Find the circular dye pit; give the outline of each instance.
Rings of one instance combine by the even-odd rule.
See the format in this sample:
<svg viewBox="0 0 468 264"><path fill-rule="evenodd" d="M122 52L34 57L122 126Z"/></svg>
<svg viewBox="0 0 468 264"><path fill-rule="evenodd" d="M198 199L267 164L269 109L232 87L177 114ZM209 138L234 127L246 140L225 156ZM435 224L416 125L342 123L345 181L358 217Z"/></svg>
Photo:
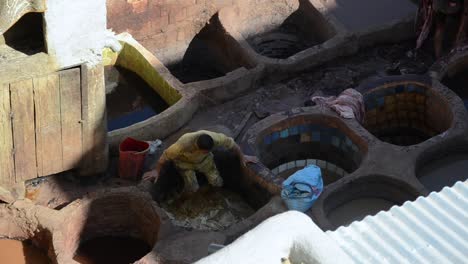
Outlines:
<svg viewBox="0 0 468 264"><path fill-rule="evenodd" d="M240 32L253 49L259 54L270 58L281 59L286 59L302 51L322 43L333 37L335 33L333 28L311 3L304 1L276 1L272 2L257 2L255 8L251 9L239 9L233 10L235 19L228 20L231 26Z"/></svg>
<svg viewBox="0 0 468 264"><path fill-rule="evenodd" d="M149 245L144 241L135 238L127 237L104 236L88 240L81 244L74 259L76 261L83 264L96 264L105 263L126 264L135 262L148 253L151 249Z"/></svg>
<svg viewBox="0 0 468 264"><path fill-rule="evenodd" d="M359 221L367 216L374 215L381 211L386 211L395 205L400 205L407 201L413 200L420 195L404 183L392 181L382 177L373 177L363 178L353 181L342 186L326 197L324 204L324 210L327 217L331 224L336 228L340 226L346 226L355 221Z"/></svg>
<svg viewBox="0 0 468 264"><path fill-rule="evenodd" d="M175 225L198 230L223 230L230 226L247 218L255 212L240 195L227 189L205 186L189 197L185 197L167 200L162 203L162 208L165 209L172 221Z"/></svg>
<svg viewBox="0 0 468 264"><path fill-rule="evenodd" d="M328 217L334 226L338 226L347 225L355 221L359 221L369 215L374 215L381 211L386 211L390 209L395 203L388 201L384 199L372 198L362 198L358 199L352 200L344 204L339 206L329 213Z"/></svg>
<svg viewBox="0 0 468 264"><path fill-rule="evenodd" d="M449 129L453 118L450 108L446 100L445 100L426 85L418 82L404 81L398 81L398 82L381 85L363 94L366 108L365 122L364 125L367 130L382 141L401 146L406 146L418 144Z"/></svg>
<svg viewBox="0 0 468 264"><path fill-rule="evenodd" d="M150 197L137 195L132 192L124 192L120 193L109 193L97 198L80 201L79 206L69 215L69 219L64 226L61 233L64 238L63 251L71 258L81 263L132 263L140 259L150 252L152 248L156 243L161 222L157 211L150 199ZM73 208L73 204L69 205Z"/></svg>
<svg viewBox="0 0 468 264"><path fill-rule="evenodd" d="M31 241L23 241L4 239L0 239L0 262L7 264L45 264L52 263L45 252L33 245Z"/></svg>
<svg viewBox="0 0 468 264"><path fill-rule="evenodd" d="M241 171L239 158L236 153L216 148L213 152L216 166L224 182L223 188L217 188L209 185L205 176L201 173L197 172L197 180L200 187L198 191L189 195L183 194L183 180L171 162L164 164L157 183L155 187L156 198L171 219L174 225L190 229L218 231L223 230L235 224L240 222L255 213L255 209L258 209L267 203L271 197L270 193L261 192L261 188L252 186L249 182L248 176Z"/></svg>
<svg viewBox="0 0 468 264"><path fill-rule="evenodd" d="M363 157L363 153L358 145L350 136L350 130L338 119L311 115L309 116L293 117L271 126L265 131L261 133L261 138L258 142L259 153L262 163L267 166L276 177L274 177L282 181L298 170L312 164L320 167L322 171L322 175L325 185L329 184L356 170L359 166Z"/></svg>
<svg viewBox="0 0 468 264"><path fill-rule="evenodd" d="M429 191L433 191L437 192L442 190L442 188L447 187L453 186L456 182L460 181L464 181L468 179L468 152L464 153L454 153L450 155L445 155L439 158L430 161L425 163L417 172L417 176L419 180Z"/></svg>

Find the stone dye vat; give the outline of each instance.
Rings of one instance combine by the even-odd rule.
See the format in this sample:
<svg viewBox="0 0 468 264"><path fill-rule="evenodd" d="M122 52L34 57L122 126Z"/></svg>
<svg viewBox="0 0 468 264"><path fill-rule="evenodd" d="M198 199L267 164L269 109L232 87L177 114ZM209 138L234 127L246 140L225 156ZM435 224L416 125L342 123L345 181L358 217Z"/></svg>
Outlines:
<svg viewBox="0 0 468 264"><path fill-rule="evenodd" d="M175 225L198 230L211 231L217 231L224 230L229 227L240 222L256 212L244 199L240 194L223 188L215 188L204 186L197 192L189 197L191 199L170 199L161 203L163 208L168 214Z"/></svg>
<svg viewBox="0 0 468 264"><path fill-rule="evenodd" d="M117 189L96 193L74 202L62 210L66 218L63 225L54 237L54 242L61 241L59 250L65 253L59 255L62 261L73 259L81 263L132 263L145 257L152 249L158 240L161 230L165 230L166 219L164 213L152 203L149 196L139 192L135 189L130 188L126 189Z"/></svg>
<svg viewBox="0 0 468 264"><path fill-rule="evenodd" d="M282 181L297 170L309 164L317 165L321 168L326 186L318 199L307 213L322 230L333 230L340 226L345 226L354 221L358 221L369 215L374 215L381 211L386 211L395 205L401 205L407 201L411 201L422 195L426 195L432 189L425 185L420 173L425 165L433 163L438 166L433 160L440 157L437 153L454 155L466 152L444 152L442 146L450 142L451 149L458 144L466 144L459 135L467 130L466 121L458 122L455 126L450 123L445 128L443 135L437 135L414 147L405 147L387 143L376 138L354 119L342 119L333 111L327 108L316 106L315 107L299 108L270 116L253 125L242 138L241 145L245 154L259 156L261 163L248 165L247 171L259 186L263 186L272 193L280 194ZM454 95L439 85L433 90L425 90L429 94L446 94L447 115L461 121L466 113L453 110L462 107ZM393 88L394 79L388 87ZM409 102L406 98L402 102ZM449 122L444 118L442 122Z"/></svg>
<svg viewBox="0 0 468 264"><path fill-rule="evenodd" d="M364 125L367 130L382 141L401 146L406 146L418 144L446 131L450 128L453 118L447 99L430 87L430 80L402 80L402 78L387 78L374 83L364 84L360 89L364 96L366 111L365 121Z"/></svg>
<svg viewBox="0 0 468 264"><path fill-rule="evenodd" d="M152 117L162 112L170 106L143 80L136 74L123 68L116 66L109 66L105 68L106 80L106 103L108 123L108 130L110 131L127 127Z"/></svg>
<svg viewBox="0 0 468 264"><path fill-rule="evenodd" d="M269 1L248 1L230 9L223 10L222 17L223 24L231 30L240 33L243 37L257 53L263 56L276 59L286 59L295 54L312 47L320 44L330 39L336 34L335 30L315 7L308 1L291 0L293 1L282 0L273 2ZM255 8L251 7L255 4Z"/></svg>
<svg viewBox="0 0 468 264"><path fill-rule="evenodd" d="M183 180L172 163L168 162L164 164L154 190L155 198L162 206L176 225L199 230L211 230L220 231L240 222L252 215L269 201L272 196L264 186L258 185L250 175L244 172L240 165L240 160L236 153L216 148L213 152L216 165L223 180L224 184L222 188L216 188L209 185L205 176L201 173L197 173L197 177L200 187L198 191L189 197L180 196L184 186Z"/></svg>
<svg viewBox="0 0 468 264"><path fill-rule="evenodd" d="M444 144L439 146L431 151L424 153L419 158L416 164L416 175L418 179L428 190L437 192L441 191L443 187L451 187L458 181L464 181L468 179L468 146L466 142L462 141L449 141Z"/></svg>
<svg viewBox="0 0 468 264"><path fill-rule="evenodd" d="M263 165L268 168L268 181L279 188L283 180L298 170L310 164L320 166L325 186L333 183L358 169L366 152L366 145L350 128L347 123L338 118L312 110L303 113L299 110L297 114L287 113L279 114L261 121L249 129L248 134L250 138L247 143L255 155L259 157Z"/></svg>
<svg viewBox="0 0 468 264"><path fill-rule="evenodd" d="M286 125L279 123L269 129L272 132L264 136L260 149L260 157L262 161L267 167L271 169L272 173L283 179L285 179L296 171L308 165L316 165L322 169L322 174L325 186L356 170L362 159L362 154L358 147L344 131L339 129L333 121L340 122L337 120L328 120L330 123L322 122L318 115L316 118L303 118L307 120L298 123L294 118L288 120Z"/></svg>
<svg viewBox="0 0 468 264"><path fill-rule="evenodd" d="M402 182L394 181L384 176L371 176L361 178L343 185L327 196L324 202L324 209L326 216L335 228L340 226L344 226L348 225L354 221L361 221L365 216L374 215L381 211L386 211L395 205L400 206L406 201L414 200L420 194Z"/></svg>
<svg viewBox="0 0 468 264"><path fill-rule="evenodd" d="M158 59L136 41L129 34L121 34L116 37L120 42L121 48L118 52L106 48L103 53L103 64L108 67L107 76L108 99L115 102L108 102L110 117L118 117L113 121L118 121L115 127L110 126L111 129L116 128L108 133L110 150L117 152L119 143L127 137L132 137L141 139L146 138L150 139L166 137L178 129L189 120L198 107L198 102L193 91L184 90L181 83L171 75ZM121 72L117 73L115 67L119 68ZM135 89L136 84L142 89ZM109 103L114 104L109 107Z"/></svg>

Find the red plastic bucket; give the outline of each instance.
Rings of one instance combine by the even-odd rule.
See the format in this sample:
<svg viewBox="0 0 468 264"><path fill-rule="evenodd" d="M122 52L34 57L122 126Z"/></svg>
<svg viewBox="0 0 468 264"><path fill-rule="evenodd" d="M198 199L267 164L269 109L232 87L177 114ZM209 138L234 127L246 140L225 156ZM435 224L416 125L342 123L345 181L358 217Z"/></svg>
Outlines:
<svg viewBox="0 0 468 264"><path fill-rule="evenodd" d="M118 172L120 178L122 178L134 180L138 180L141 175L146 155L149 149L149 144L144 141L140 141L129 137L120 143L119 150L119 168Z"/></svg>

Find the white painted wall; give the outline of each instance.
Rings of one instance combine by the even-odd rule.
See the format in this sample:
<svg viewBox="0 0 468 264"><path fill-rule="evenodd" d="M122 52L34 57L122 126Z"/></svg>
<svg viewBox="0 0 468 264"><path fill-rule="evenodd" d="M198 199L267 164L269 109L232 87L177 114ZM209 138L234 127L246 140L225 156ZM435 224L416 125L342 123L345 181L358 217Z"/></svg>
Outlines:
<svg viewBox="0 0 468 264"><path fill-rule="evenodd" d="M239 238L231 244L219 251L197 262L197 264L240 264L252 264L275 263L280 264L283 257L289 257L291 263L299 263L310 264L314 263L329 264L339 264L354 263L337 245L335 241L330 238L318 227L313 222L307 215L296 211L288 211L288 212L272 217L266 220L258 226Z"/></svg>
<svg viewBox="0 0 468 264"><path fill-rule="evenodd" d="M47 0L47 10L45 13L45 28L48 53L55 58L59 68L67 67L85 62L92 64L98 64L101 60L102 49L105 45L106 39L109 34L106 29L106 0Z"/></svg>

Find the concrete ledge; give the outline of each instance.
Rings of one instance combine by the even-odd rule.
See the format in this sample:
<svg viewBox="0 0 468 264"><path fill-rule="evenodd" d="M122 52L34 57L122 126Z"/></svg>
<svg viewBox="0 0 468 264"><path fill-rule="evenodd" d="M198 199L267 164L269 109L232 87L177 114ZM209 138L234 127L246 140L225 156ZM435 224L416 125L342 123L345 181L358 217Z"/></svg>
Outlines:
<svg viewBox="0 0 468 264"><path fill-rule="evenodd" d="M256 67L250 70L245 68L241 68L229 73L224 77L222 77L204 81L190 83L184 86L187 89L195 91L207 96L210 102L217 104L235 98L235 97L253 90L256 86L259 76L261 76L263 72L264 66L260 64Z"/></svg>
<svg viewBox="0 0 468 264"><path fill-rule="evenodd" d="M292 263L302 263L306 264L313 263L329 264L342 263L353 263L351 259L338 247L334 241L330 238L305 215L296 211L291 211L269 218L258 226L247 233L228 246L213 254L195 263L198 264L239 263L250 263L254 264L263 263L281 263L281 258L289 258Z"/></svg>

